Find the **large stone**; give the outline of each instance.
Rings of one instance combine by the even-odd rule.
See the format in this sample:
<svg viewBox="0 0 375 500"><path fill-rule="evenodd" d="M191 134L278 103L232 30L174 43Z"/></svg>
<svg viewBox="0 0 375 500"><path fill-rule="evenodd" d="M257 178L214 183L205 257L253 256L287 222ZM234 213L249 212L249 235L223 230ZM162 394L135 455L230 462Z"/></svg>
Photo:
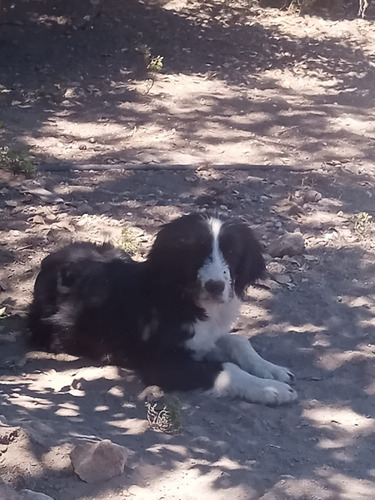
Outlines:
<svg viewBox="0 0 375 500"><path fill-rule="evenodd" d="M109 440L104 440L97 443L82 442L76 445L70 455L74 470L79 477L84 481L88 483L92 483L104 481L123 473L128 456L127 450L123 447L113 443Z"/></svg>
<svg viewBox="0 0 375 500"><path fill-rule="evenodd" d="M305 246L303 236L299 233L287 233L282 236L270 244L267 251L273 257L282 257L286 255L290 256L299 255L303 253Z"/></svg>
<svg viewBox="0 0 375 500"><path fill-rule="evenodd" d="M322 197L321 193L313 189L310 189L304 193L304 202L307 203L315 203L319 202L322 198Z"/></svg>

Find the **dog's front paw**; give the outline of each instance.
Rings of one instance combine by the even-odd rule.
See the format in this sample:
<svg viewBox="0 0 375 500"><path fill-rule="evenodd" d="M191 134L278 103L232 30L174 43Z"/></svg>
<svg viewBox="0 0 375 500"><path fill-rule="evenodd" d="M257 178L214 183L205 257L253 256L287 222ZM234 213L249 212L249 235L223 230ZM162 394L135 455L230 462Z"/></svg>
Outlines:
<svg viewBox="0 0 375 500"><path fill-rule="evenodd" d="M294 382L295 378L294 374L288 369L263 360L264 362L260 363L259 365L254 367L253 373L257 376L266 379L271 379L275 380L289 384Z"/></svg>
<svg viewBox="0 0 375 500"><path fill-rule="evenodd" d="M266 380L262 392L263 399L261 402L268 406L277 406L290 403L297 399L297 392L293 388L286 384L277 381L271 380Z"/></svg>

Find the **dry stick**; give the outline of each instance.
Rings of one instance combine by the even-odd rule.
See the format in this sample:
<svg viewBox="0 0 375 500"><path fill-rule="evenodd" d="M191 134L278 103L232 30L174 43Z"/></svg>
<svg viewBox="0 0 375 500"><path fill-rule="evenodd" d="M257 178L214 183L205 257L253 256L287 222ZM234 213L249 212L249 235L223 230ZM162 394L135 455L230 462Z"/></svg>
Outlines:
<svg viewBox="0 0 375 500"><path fill-rule="evenodd" d="M63 164L58 163L54 164L42 163L38 165L37 170L41 172L64 172L75 171L90 171L122 170L135 171L139 170L160 171L176 171L207 170L211 169L216 170L240 170L263 169L279 169L286 168L293 171L311 171L321 167L321 164L297 165L269 164L270 165L260 164L190 164L146 164L142 163L136 164Z"/></svg>
<svg viewBox="0 0 375 500"><path fill-rule="evenodd" d="M363 19L365 18L366 13L367 9L369 6L369 0L359 0L359 8L358 13L357 15Z"/></svg>

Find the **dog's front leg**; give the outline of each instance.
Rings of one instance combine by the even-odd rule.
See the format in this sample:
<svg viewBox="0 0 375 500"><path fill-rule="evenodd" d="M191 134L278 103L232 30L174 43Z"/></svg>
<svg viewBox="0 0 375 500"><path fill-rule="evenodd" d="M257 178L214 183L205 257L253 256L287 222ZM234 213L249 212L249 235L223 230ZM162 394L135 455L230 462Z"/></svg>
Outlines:
<svg viewBox="0 0 375 500"><path fill-rule="evenodd" d="M254 349L248 339L236 334L227 334L220 338L216 344L218 355L222 361L229 361L234 363L247 372L265 379L273 379L286 383L290 383L295 379L293 374L289 369L274 364L262 358Z"/></svg>
<svg viewBox="0 0 375 500"><path fill-rule="evenodd" d="M216 396L221 396L238 397L252 403L258 403L273 406L290 403L297 399L297 394L295 390L288 385L279 381L261 378L250 374L243 370L238 365L228 362L223 363L222 371L217 376L211 393Z"/></svg>

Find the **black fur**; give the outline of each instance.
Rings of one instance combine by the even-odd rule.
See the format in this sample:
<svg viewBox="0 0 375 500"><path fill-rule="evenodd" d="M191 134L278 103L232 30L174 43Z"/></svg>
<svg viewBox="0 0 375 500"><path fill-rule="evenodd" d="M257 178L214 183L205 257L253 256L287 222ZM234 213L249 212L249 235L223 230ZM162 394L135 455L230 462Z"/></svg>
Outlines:
<svg viewBox="0 0 375 500"><path fill-rule="evenodd" d="M146 384L156 384L167 390L187 390L199 388L210 388L221 369L222 363L205 359L197 362L184 344L194 333L194 325L197 320L205 320L206 313L198 301L199 284L197 280L197 272L211 253L211 242L207 228L207 218L199 214L192 214L178 219L164 226L159 232L146 261L141 263L133 261L128 254L107 244L101 246L89 243L74 243L50 255L43 260L35 285L33 301L29 310L28 321L33 343L40 349L82 355L135 369ZM224 223L220 238L220 247L230 268L235 293L240 297L247 286L264 272L264 263L259 244L245 223L229 221Z"/></svg>

